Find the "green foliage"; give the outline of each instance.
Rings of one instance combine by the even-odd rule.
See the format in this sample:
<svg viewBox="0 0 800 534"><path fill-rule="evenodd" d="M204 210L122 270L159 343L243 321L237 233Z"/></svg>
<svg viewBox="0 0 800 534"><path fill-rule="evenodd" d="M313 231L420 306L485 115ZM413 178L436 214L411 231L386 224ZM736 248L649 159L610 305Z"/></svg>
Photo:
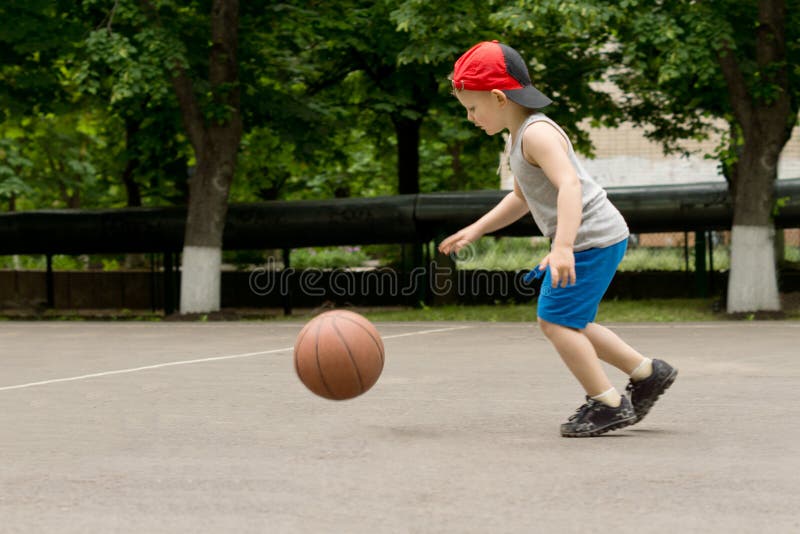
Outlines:
<svg viewBox="0 0 800 534"><path fill-rule="evenodd" d="M7 201L10 207L14 206L16 198L23 195L29 195L33 191L32 187L25 182L25 174L29 172L33 166L33 162L22 154L21 147L16 143L9 139L0 139L0 199Z"/></svg>
<svg viewBox="0 0 800 534"><path fill-rule="evenodd" d="M352 267L361 267L369 258L364 251L359 246L354 247L320 247L296 249L291 251L291 267L295 269L306 269L310 268L325 269L330 269Z"/></svg>
<svg viewBox="0 0 800 534"><path fill-rule="evenodd" d="M526 60L534 85L553 98L556 102L545 111L569 131L577 149L589 154L592 150L587 133L577 125L585 118L591 118L594 125L616 125L619 119L618 109L607 93L593 89L591 83L602 79L603 74L612 64L607 48L612 36L607 26L611 18L606 3L586 1L565 3L556 1L476 2L461 0L445 10L435 3L416 1L403 2L392 14L398 28L409 33L409 43L400 55L400 62L438 65L439 92L444 95L450 94L450 86L446 78L459 54L478 41L498 39L516 48ZM462 118L464 112L451 96L445 109Z"/></svg>
<svg viewBox="0 0 800 534"><path fill-rule="evenodd" d="M800 247L798 247L787 245L785 248L784 258L786 262L796 263L800 263Z"/></svg>
<svg viewBox="0 0 800 534"><path fill-rule="evenodd" d="M7 121L0 125L0 130L4 138L0 146L0 184L6 184L9 188L3 187L7 197L14 195L18 209L65 207L89 207L112 206L120 201L119 191L113 187L111 175L115 169L114 161L109 157L108 146L110 141L116 134L113 122L109 123L107 117L90 109L79 109L72 113L44 114L24 118L17 122Z"/></svg>
<svg viewBox="0 0 800 534"><path fill-rule="evenodd" d="M729 87L720 67L720 58L731 54L740 68L752 104L769 105L783 89L776 83L775 70L787 66L794 110L792 123L796 122L798 102L800 98L800 1L788 1L786 12L786 57L790 65L771 63L762 64L755 46L758 30L758 2L733 0L710 2L661 2L657 0L631 0L608 6L615 37L610 57L618 67L609 77L629 96L624 105L625 115L636 123L650 126L647 136L663 143L667 151L681 151L680 139L704 139L713 133L722 133L729 145L720 147L715 154L727 175L742 145L740 126L736 124ZM720 132L712 122L711 118L719 118L730 124L728 130Z"/></svg>
<svg viewBox="0 0 800 534"><path fill-rule="evenodd" d="M457 268L463 270L475 270L480 269L513 271L531 269L542 259L547 255L549 247L548 240L539 238L518 238L506 237L502 238L484 237L472 245L460 251L456 256Z"/></svg>
<svg viewBox="0 0 800 534"><path fill-rule="evenodd" d="M779 215L781 210L786 206L791 199L791 196L783 196L785 197L776 198L773 206L772 215L775 216Z"/></svg>
<svg viewBox="0 0 800 534"><path fill-rule="evenodd" d="M712 155L729 175L745 140L734 120L727 87L717 61L726 46L739 62L755 100L768 103L777 98L776 65L759 65L754 52L757 12L756 1L670 2L647 0L560 2L556 0L455 0L447 5L419 0L291 1L278 3L240 3L239 72L244 130L231 202L384 195L397 192L398 123L420 121L420 191L497 188L495 169L503 140L482 135L465 120L463 109L451 95L447 77L457 56L477 41L497 38L517 48L527 60L534 83L557 102L545 111L566 127L580 151L592 153L587 135L579 126L587 117L592 125L614 125L625 119L649 126L649 136L678 151L681 139L702 139L716 132L712 117L729 122L717 151ZM208 84L209 2L68 1L10 0L0 5L0 135L0 199L8 209L120 206L138 202L147 205L186 202L188 173L196 160L184 129L172 81L176 66L188 71L208 126L225 119L230 110L222 102L235 86ZM794 102L800 85L800 25L796 21L800 1L787 3L787 56ZM615 103L598 82L613 81L630 97Z"/></svg>
<svg viewBox="0 0 800 534"><path fill-rule="evenodd" d="M588 0L577 2L561 2L557 0L527 0L505 4L490 15L490 20L501 27L505 40L519 50L528 63L532 80L537 87L553 98L554 104L544 110L569 132L572 142L579 151L591 155L593 151L587 131L579 125L587 117L592 126L616 126L621 120L620 110L609 94L593 85L604 80L607 72L616 66L610 51L613 47L612 13L607 2Z"/></svg>
<svg viewBox="0 0 800 534"><path fill-rule="evenodd" d="M586 84L574 84L575 72L559 65L596 40L573 46L579 29L556 30L567 12L577 27L586 22L573 11L560 12L553 2L537 8L534 15L548 21L545 29L520 19L531 6L512 7L498 2L460 1L446 9L428 2L350 1L332 2L288 2L265 6L241 5L239 69L245 127L237 175L231 194L232 201L384 195L397 192L397 127L405 121L421 121L420 191L493 188L499 183L494 171L503 141L485 138L463 119L463 110L450 95L447 77L456 56L477 40L501 37L523 50L530 49L532 72L540 73L547 60L554 73L541 81L543 88L574 87L580 96ZM78 4L10 3L7 19L27 30L5 36L21 50L20 38L38 34L31 20L45 20L44 28L54 28L62 18L71 22L68 47L52 36L47 65L51 72L49 91L81 113L104 117L108 124L96 132L92 143L72 142L90 148L80 160L64 152L57 157L74 176L62 178L69 190L87 188L78 205L89 206L95 202L159 204L185 202L187 171L195 162L185 134L170 79L177 65L187 70L195 82L195 91L209 125L224 118L229 110L218 105L220 95L232 88L205 84L209 50L207 5L167 0L155 3L89 1ZM14 181L4 187L28 198L17 205L35 207L71 205L51 190L35 196ZM579 108L566 99L558 112L569 128L589 109L599 118L605 112L587 102ZM542 59L540 47L525 44L555 33L562 54ZM40 117L26 114L14 117L10 124L26 128ZM20 52L15 57L22 70L33 69L33 60ZM107 195L91 192L94 187L108 187ZM99 149L100 158L88 157L93 145ZM31 165L40 169L43 159L34 158ZM63 139L59 146L69 152Z"/></svg>
<svg viewBox="0 0 800 534"><path fill-rule="evenodd" d="M294 158L295 146L282 138L278 132L267 126L252 129L243 136L237 172L237 176L232 185L231 200L235 202L249 202L261 200L275 200L283 196L295 177L303 173L304 169Z"/></svg>
<svg viewBox="0 0 800 534"><path fill-rule="evenodd" d="M86 21L81 18L75 3L68 0L4 0L0 5L0 91L0 122L12 115L59 110L68 107L70 101L61 89L59 63L81 45L81 36L88 30Z"/></svg>
<svg viewBox="0 0 800 534"><path fill-rule="evenodd" d="M120 255L52 255L52 265L54 270L63 271L81 271L92 270L113 271L120 270L124 262L124 258ZM46 269L46 258L42 255L20 255L16 256L0 256L0 269L29 270L42 271Z"/></svg>

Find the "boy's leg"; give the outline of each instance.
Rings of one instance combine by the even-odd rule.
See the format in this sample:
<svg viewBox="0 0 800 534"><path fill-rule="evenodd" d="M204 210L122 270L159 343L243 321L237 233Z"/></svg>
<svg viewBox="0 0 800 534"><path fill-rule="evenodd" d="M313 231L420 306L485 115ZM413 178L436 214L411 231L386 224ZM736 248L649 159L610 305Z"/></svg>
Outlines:
<svg viewBox="0 0 800 534"><path fill-rule="evenodd" d="M611 384L601 364L594 346L586 335L580 331L539 319L539 324L542 331L554 346L564 362L583 387L589 397L596 396L612 388Z"/></svg>
<svg viewBox="0 0 800 534"><path fill-rule="evenodd" d="M643 356L631 347L610 330L596 323L589 323L583 331L594 347L600 359L616 367L632 377L626 389L634 406L638 421L645 417L661 394L673 383L677 375L677 370L662 360L651 360Z"/></svg>
<svg viewBox="0 0 800 534"><path fill-rule="evenodd" d="M589 323L582 331L591 343L599 358L629 375L648 359L626 343L612 331L596 323ZM649 373L644 374L645 378Z"/></svg>
<svg viewBox="0 0 800 534"><path fill-rule="evenodd" d="M629 399L620 396L610 383L591 343L581 331L546 321L539 318L539 324L544 334L553 344L570 370L587 392L587 403L580 407L574 415L565 423L561 425L561 435L567 437L592 437L633 424L637 419Z"/></svg>
<svg viewBox="0 0 800 534"><path fill-rule="evenodd" d="M610 247L590 249L574 253L577 278L575 284L565 287L553 287L550 270L546 269L537 307L540 328L552 343L570 370L587 392L587 402L561 426L561 434L566 437L587 437L594 436L632 424L636 421L636 415L630 401L613 388L598 357L597 350L583 331L596 315L599 302L607 289L626 247L626 239Z"/></svg>

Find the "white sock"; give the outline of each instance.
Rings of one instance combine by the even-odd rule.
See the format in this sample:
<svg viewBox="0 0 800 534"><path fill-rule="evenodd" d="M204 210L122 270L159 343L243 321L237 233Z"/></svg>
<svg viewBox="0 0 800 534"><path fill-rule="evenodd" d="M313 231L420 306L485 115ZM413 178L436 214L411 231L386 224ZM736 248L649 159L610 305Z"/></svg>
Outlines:
<svg viewBox="0 0 800 534"><path fill-rule="evenodd" d="M619 407L621 400L621 396L614 387L612 387L604 392L595 396L589 397L592 399L603 403L611 407Z"/></svg>
<svg viewBox="0 0 800 534"><path fill-rule="evenodd" d="M648 377L652 374L652 359L646 358L631 372L630 376L633 381L639 381Z"/></svg>

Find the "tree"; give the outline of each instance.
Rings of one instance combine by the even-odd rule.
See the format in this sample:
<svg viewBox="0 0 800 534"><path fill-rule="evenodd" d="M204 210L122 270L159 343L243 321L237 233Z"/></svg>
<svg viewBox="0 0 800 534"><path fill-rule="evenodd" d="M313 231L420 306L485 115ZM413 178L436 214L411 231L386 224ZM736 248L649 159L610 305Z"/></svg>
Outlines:
<svg viewBox="0 0 800 534"><path fill-rule="evenodd" d="M352 0L339 2L298 2L288 17L293 28L306 28L293 38L300 63L313 67L298 72L309 100L322 100L330 103L337 102L340 108L347 109L349 123L365 108L376 114L370 135L387 137L392 131L395 137L397 192L401 194L419 193L420 170L419 149L422 125L430 109L441 103L440 80L444 78L441 67L428 62L402 61L401 54L408 44L409 34L398 30L398 23L393 14L397 8L396 2Z"/></svg>
<svg viewBox="0 0 800 534"><path fill-rule="evenodd" d="M22 115L35 111L52 111L70 104L65 100L60 81L62 57L80 46L81 37L87 29L86 22L81 20L74 11L74 3L67 0L7 0L0 4L0 19L3 23L0 27L0 120Z"/></svg>
<svg viewBox="0 0 800 534"><path fill-rule="evenodd" d="M627 115L636 123L650 125L649 136L663 142L667 150L679 150L679 139L704 138L717 129L712 119L724 121L723 142L717 155L730 188L734 211L727 307L729 313L780 310L773 245L774 229L771 217L775 207L774 188L779 157L797 122L800 89L800 2L779 0L696 2L662 2L654 0L630 0L615 7L614 26L618 35L614 56L623 67L611 77L630 97L625 106Z"/></svg>
<svg viewBox="0 0 800 534"><path fill-rule="evenodd" d="M237 54L239 19L239 0L214 0L210 3L137 0L118 0L109 11L107 3L88 0L80 6L95 26L84 43L84 62L72 74L72 79L88 93L105 95L109 109L118 112L124 124L126 164L120 173L127 192L128 204L141 203L140 184L134 178L148 152L139 133L154 122L147 115L169 115L169 109L164 110L165 94L171 89L176 99L186 137L194 152L194 170L188 185L188 207L182 260L181 313L219 310L222 238L231 183L234 175L242 125ZM154 138L165 144L164 131L158 131Z"/></svg>
<svg viewBox="0 0 800 534"><path fill-rule="evenodd" d="M106 5L96 5L88 2L83 5L85 18L101 21L104 17L108 20L89 33L80 51L75 53L69 64L71 68L65 70L66 81L75 91L105 110L109 117L117 122L120 130L119 141L111 150L119 164L116 175L125 188L127 207L141 206L148 197L156 203L165 199L173 203L185 204L187 193L187 153L191 148L180 140L182 128L177 100L163 68L164 61L169 60L168 44L159 40L159 33L142 28L145 19L129 5L123 4L123 13L118 13L120 5L110 14L105 11Z"/></svg>
<svg viewBox="0 0 800 534"><path fill-rule="evenodd" d="M0 16L6 23L0 33L2 63L0 67L0 107L5 115L0 121L5 137L31 159L32 166L16 178L28 181L27 186L13 197L22 209L69 206L76 207L116 206L121 205L136 206L153 199L185 200L186 149L177 142L180 124L176 100L162 72L163 55L154 39L142 46L117 29L129 30L134 10L129 2L117 2L110 12L108 3L95 0L80 2L19 2L11 0L0 5Z"/></svg>
<svg viewBox="0 0 800 534"><path fill-rule="evenodd" d="M594 125L615 126L622 117L618 105L604 92L594 88L593 83L601 80L605 72L613 66L614 59L608 54L607 45L613 37L609 24L611 17L606 7L588 1L567 3L556 0L524 0L517 2L477 2L462 0L446 13L436 14L436 5L412 0L404 3L396 15L401 28L407 28L411 35L410 43L401 56L401 61L415 61L441 65L440 70L446 77L458 55L480 40L497 39L517 49L525 59L534 84L555 101L546 111L570 132L577 149L590 155L592 151L588 131L579 124L589 118Z"/></svg>
<svg viewBox="0 0 800 534"><path fill-rule="evenodd" d="M0 5L0 18L3 22L0 33L0 130L3 139L0 148L0 195L6 200L8 209L37 207L37 202L45 207L79 205L82 198L97 192L96 181L97 146L102 143L92 118L93 110L87 106L77 105L63 85L64 58L78 49L87 25L77 14L71 2L38 0L26 1L9 0Z"/></svg>
<svg viewBox="0 0 800 534"><path fill-rule="evenodd" d="M16 211L16 201L19 196L23 194L29 194L33 188L23 179L24 173L33 167L33 163L21 153L20 148L18 144L9 139L4 139L0 138L0 197L6 205L8 211Z"/></svg>
<svg viewBox="0 0 800 534"><path fill-rule="evenodd" d="M207 77L194 74L186 57L174 57L167 66L171 83L177 96L183 119L183 123L196 157L196 167L189 183L189 198L182 261L180 312L185 313L216 311L220 306L220 280L222 240L231 183L234 177L239 144L242 133L237 55L239 20L239 0L213 0L210 15L210 35ZM147 0L142 0L143 9L152 24L162 28L162 14ZM207 89L208 101L204 107L197 95L200 82Z"/></svg>

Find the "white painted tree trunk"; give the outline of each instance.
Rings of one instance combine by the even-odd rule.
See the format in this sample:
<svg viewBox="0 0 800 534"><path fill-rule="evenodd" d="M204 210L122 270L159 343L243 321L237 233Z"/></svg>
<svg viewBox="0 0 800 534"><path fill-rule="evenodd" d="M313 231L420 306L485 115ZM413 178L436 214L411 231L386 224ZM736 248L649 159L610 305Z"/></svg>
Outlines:
<svg viewBox="0 0 800 534"><path fill-rule="evenodd" d="M734 225L732 229L731 244L731 264L728 286L727 309L728 313L737 313L759 311L776 311L781 310L777 282L774 245L774 228L770 226L754 226Z"/></svg>
<svg viewBox="0 0 800 534"><path fill-rule="evenodd" d="M221 297L221 268L222 252L220 247L185 246L183 250L181 272L180 313L184 314L193 313L205 313L219 310Z"/></svg>

